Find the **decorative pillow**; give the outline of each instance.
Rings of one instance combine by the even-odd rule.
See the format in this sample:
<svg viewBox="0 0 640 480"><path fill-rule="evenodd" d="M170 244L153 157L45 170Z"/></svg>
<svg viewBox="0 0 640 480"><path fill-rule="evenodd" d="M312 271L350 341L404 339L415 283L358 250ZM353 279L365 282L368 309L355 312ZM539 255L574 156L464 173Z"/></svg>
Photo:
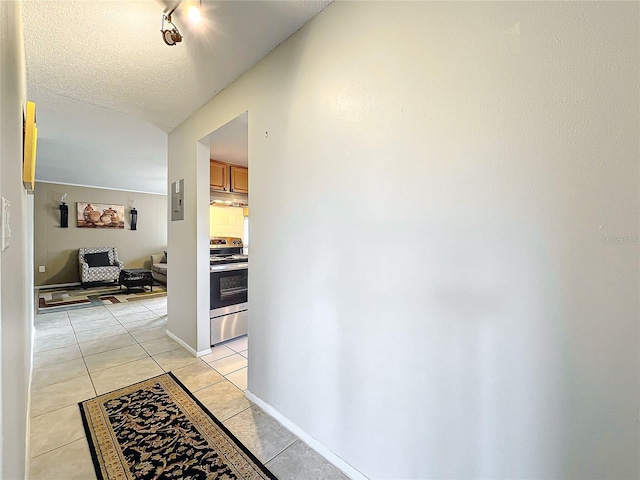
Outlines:
<svg viewBox="0 0 640 480"><path fill-rule="evenodd" d="M95 267L110 266L110 264L108 252L101 252L97 253L85 254L84 258L86 263L91 267Z"/></svg>
<svg viewBox="0 0 640 480"><path fill-rule="evenodd" d="M164 251L163 254L162 259L161 257L160 263L165 263L166 265L167 261L167 251Z"/></svg>

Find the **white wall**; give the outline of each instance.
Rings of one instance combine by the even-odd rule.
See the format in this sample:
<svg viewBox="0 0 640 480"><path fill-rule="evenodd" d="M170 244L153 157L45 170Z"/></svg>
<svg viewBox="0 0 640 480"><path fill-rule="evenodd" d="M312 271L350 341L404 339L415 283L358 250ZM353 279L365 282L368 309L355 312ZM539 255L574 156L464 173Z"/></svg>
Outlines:
<svg viewBox="0 0 640 480"><path fill-rule="evenodd" d="M188 222L169 222L169 249L182 252L171 278L204 295L206 203L198 203L207 180L198 176L208 159L196 141L248 109L251 225L249 390L369 478L638 478L638 328L639 144L639 3L526 3L336 2L327 9L169 135L169 181L184 177L188 190ZM179 323L186 342L199 345L193 294L180 298L170 288L169 325Z"/></svg>
<svg viewBox="0 0 640 480"><path fill-rule="evenodd" d="M33 316L33 276L32 272L33 244L33 197L27 195L22 185L22 117L26 99L24 52L19 2L0 2L0 47L1 51L0 88L0 112L2 128L0 132L0 194L10 202L11 208L10 222L12 235L8 249L1 253L0 277L2 388L2 478L11 479L25 478L27 427Z"/></svg>

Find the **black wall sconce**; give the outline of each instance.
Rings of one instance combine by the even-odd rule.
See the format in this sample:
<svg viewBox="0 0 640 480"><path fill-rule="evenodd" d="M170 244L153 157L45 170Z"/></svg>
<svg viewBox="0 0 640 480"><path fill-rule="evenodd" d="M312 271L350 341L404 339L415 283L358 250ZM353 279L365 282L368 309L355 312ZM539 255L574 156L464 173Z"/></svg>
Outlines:
<svg viewBox="0 0 640 480"><path fill-rule="evenodd" d="M61 203L59 207L60 211L60 224L61 228L68 228L68 207L64 201L67 194L66 193L62 196L61 201Z"/></svg>
<svg viewBox="0 0 640 480"><path fill-rule="evenodd" d="M138 211L137 213L135 202L134 203L130 211L130 222L131 230L137 230L137 223Z"/></svg>

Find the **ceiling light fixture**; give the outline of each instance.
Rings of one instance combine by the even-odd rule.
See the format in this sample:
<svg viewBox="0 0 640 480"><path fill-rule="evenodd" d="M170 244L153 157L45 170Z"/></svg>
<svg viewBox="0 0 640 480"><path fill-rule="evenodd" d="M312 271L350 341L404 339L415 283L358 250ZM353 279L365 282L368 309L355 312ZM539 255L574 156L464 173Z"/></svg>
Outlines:
<svg viewBox="0 0 640 480"><path fill-rule="evenodd" d="M182 41L183 38L176 26L172 21L172 15L184 0L178 0L173 7L167 12L162 14L162 20L161 31L164 42L169 46L173 46ZM188 19L192 25L198 24L201 20L202 0L194 1L192 0L187 3L186 14ZM169 28L165 28L165 20L168 24Z"/></svg>
<svg viewBox="0 0 640 480"><path fill-rule="evenodd" d="M178 4L167 14L162 13L162 24L161 29L162 37L165 43L170 46L173 46L182 41L182 36L175 25L172 21L171 16ZM165 20L168 22L169 26L174 27L170 29L169 28L165 29Z"/></svg>

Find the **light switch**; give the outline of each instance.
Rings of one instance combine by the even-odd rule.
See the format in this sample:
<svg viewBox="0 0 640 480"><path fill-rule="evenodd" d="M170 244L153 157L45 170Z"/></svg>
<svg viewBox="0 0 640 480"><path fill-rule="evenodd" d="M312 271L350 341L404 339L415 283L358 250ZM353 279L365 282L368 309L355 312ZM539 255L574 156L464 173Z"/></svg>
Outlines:
<svg viewBox="0 0 640 480"><path fill-rule="evenodd" d="M43 265L39 266L38 269L39 273L45 273L46 271L46 267Z"/></svg>

